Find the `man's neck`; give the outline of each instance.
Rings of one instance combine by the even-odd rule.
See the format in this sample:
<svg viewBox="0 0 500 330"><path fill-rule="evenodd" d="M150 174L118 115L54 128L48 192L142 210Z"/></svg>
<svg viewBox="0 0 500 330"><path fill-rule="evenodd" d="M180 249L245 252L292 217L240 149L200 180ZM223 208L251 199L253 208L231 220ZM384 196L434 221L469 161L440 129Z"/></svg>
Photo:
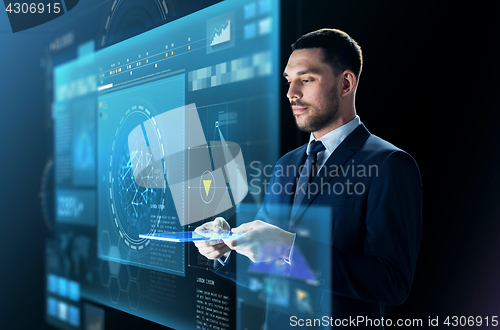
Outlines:
<svg viewBox="0 0 500 330"><path fill-rule="evenodd" d="M321 129L315 132L312 132L314 137L316 140L321 138L322 137L326 134L346 124L356 117L356 112L354 111L345 116L339 116L335 121Z"/></svg>

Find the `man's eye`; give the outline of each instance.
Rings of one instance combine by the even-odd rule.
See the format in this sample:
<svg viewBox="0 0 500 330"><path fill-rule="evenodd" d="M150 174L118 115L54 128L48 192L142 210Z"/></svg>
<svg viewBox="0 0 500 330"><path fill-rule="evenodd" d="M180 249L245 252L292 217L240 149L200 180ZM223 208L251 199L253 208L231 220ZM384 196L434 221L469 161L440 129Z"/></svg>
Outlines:
<svg viewBox="0 0 500 330"><path fill-rule="evenodd" d="M311 81L308 79L304 79L303 78L302 82L306 83Z"/></svg>

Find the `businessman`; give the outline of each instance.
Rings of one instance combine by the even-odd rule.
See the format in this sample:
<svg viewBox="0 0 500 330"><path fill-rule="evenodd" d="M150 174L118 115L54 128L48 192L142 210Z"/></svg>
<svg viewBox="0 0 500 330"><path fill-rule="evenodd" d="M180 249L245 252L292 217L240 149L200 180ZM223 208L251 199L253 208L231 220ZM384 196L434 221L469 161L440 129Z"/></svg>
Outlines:
<svg viewBox="0 0 500 330"><path fill-rule="evenodd" d="M342 30L322 29L304 35L295 42L283 75L289 85L287 95L298 129L311 133L310 142L286 154L277 162L260 210L253 221L231 229L238 237L221 241L196 243L199 252L214 262L214 268L227 267L235 253L245 256L254 263L281 261L283 279L289 280L299 288L302 284L290 275L300 273L304 257L321 279L308 287L301 286L309 298L307 309L302 308L302 318L292 315L294 308L275 308L269 305L266 312L266 322L268 329L292 327L318 319L328 315L331 324L320 323L326 327L345 326L348 318L362 316L371 322L356 324L358 328L383 328L384 306L402 304L409 293L413 278L421 236L422 195L420 174L417 165L410 155L369 132L356 113L355 96L362 68L362 55L360 46ZM220 217L201 226L196 230L230 230L229 225ZM297 171L283 170L296 167Z"/></svg>

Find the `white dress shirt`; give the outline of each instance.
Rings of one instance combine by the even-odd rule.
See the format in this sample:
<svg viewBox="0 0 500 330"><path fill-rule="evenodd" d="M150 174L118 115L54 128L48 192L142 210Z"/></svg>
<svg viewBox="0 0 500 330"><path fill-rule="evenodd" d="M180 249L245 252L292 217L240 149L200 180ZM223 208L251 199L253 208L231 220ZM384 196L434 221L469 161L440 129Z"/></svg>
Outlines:
<svg viewBox="0 0 500 330"><path fill-rule="evenodd" d="M343 141L361 122L359 116L357 116L347 123L342 126L335 129L326 134L318 140L322 142L325 147L325 150L318 153L317 156L317 163L318 173L320 168L324 165L330 156L334 151ZM316 140L313 133L311 133L309 143L306 150L307 155L309 155L310 146L312 142Z"/></svg>

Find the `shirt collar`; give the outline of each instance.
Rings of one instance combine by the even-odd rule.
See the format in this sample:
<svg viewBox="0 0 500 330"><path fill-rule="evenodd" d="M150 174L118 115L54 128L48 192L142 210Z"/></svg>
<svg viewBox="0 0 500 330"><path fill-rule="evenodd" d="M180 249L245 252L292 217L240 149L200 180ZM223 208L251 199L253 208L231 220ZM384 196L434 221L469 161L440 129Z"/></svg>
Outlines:
<svg viewBox="0 0 500 330"><path fill-rule="evenodd" d="M335 129L326 134L317 140L322 142L325 147L328 154L331 154L342 142L361 122L359 116L357 116L347 123L342 126ZM308 156L309 154L310 146L311 142L316 140L311 132L309 141L306 152Z"/></svg>

